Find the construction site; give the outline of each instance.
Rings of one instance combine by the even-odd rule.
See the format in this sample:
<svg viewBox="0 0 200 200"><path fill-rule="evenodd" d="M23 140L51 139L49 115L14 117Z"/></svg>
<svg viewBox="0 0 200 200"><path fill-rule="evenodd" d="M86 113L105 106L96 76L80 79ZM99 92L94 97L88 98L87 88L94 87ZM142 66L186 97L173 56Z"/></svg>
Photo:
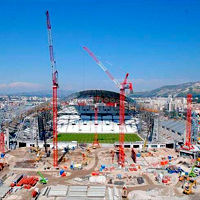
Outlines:
<svg viewBox="0 0 200 200"><path fill-rule="evenodd" d="M194 137L192 130L193 99L191 94L187 94L186 120L176 125L177 121L171 121L158 110L147 108L144 104L140 104L128 95L134 93L132 82L128 79L129 73L123 74L121 82L114 78L105 66L88 47L84 46L83 51L88 57L94 61L94 66L100 67L103 72L117 88L118 92L102 90L88 90L75 93L64 99L58 99L58 71L54 55L50 19L48 10L46 16L50 62L52 70L52 100L33 108L30 112L20 118L16 118L17 130L14 134L10 134L9 124L3 124L0 136L0 199L5 200L47 200L120 200L124 199L131 200L200 200L200 140L199 133ZM172 130L175 125L177 131Z"/></svg>

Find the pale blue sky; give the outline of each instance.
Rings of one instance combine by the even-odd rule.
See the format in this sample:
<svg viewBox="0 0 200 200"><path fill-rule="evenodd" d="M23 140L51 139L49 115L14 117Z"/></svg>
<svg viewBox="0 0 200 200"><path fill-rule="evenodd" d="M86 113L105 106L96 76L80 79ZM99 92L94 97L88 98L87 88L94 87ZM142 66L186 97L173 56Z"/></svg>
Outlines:
<svg viewBox="0 0 200 200"><path fill-rule="evenodd" d="M168 84L173 84L199 80L200 68L200 0L161 0L134 0L67 0L63 1L55 0L0 0L0 90L6 90L7 88L18 91L49 89L51 88L51 74L47 39L46 20L45 11L48 9L50 13L54 43L55 56L59 73L59 84L62 89L78 90L91 89L101 89L116 90L115 86L82 48L84 45L89 47L104 63L113 75L119 80L124 78L126 72L129 72L135 91L147 90Z"/></svg>

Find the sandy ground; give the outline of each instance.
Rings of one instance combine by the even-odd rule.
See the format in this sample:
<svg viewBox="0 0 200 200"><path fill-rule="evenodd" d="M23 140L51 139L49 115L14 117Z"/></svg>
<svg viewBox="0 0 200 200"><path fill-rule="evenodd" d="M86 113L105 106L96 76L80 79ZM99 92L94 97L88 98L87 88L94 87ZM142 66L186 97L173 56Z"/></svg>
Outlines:
<svg viewBox="0 0 200 200"><path fill-rule="evenodd" d="M162 160L167 159L169 155L172 156L172 160L169 164L179 166L188 171L188 166L184 163L192 164L190 159L184 159L177 156L177 153L170 149L161 149L155 152L151 150L152 156L147 155L143 157L137 157L137 162L133 163L130 150L126 148L126 159L125 168L122 169L118 166L116 154L113 163L112 161L111 152L110 154L111 148L90 149L90 152L81 149L77 149L74 151L70 151L59 165L60 169L67 166L66 172L67 176L62 178L59 174L59 170L52 167L53 160L52 157L48 158L42 157L41 161L35 163L36 153L30 153L30 149L26 148L22 148L10 152L6 155L5 162L9 163L9 167L6 168L1 172L0 177L6 176L4 184L9 185L17 174L24 174L32 176L38 176L36 171L41 171L44 177L48 179L48 185L55 185L59 184L68 185L86 185L95 184L89 182L89 178L92 172L97 171L99 172L101 165L105 165L107 167L99 174L105 178L106 182L96 183L97 184L105 184L110 187L116 186L116 182L121 182L118 187L122 188L123 184L127 186L129 194L129 199L139 200L143 198L152 200L165 199L200 200L200 177L197 178L197 189L193 188L193 194L187 196L183 194L182 184L178 180L178 174L168 174L167 171L162 169L163 167L159 164ZM6 197L7 200L14 199L21 199L26 200L31 198L31 192L33 189L28 190L22 189L15 193ZM83 170L70 170L70 163L78 164L83 162L82 152L87 155L87 165L83 166ZM170 181L166 184L157 182L154 177L163 172L163 175L169 177ZM143 177L144 183L138 185L137 178L139 177ZM39 183L35 186L41 189L46 186ZM130 171L130 168L135 168L137 171ZM59 158L63 153L59 152ZM140 194L144 194L142 198Z"/></svg>

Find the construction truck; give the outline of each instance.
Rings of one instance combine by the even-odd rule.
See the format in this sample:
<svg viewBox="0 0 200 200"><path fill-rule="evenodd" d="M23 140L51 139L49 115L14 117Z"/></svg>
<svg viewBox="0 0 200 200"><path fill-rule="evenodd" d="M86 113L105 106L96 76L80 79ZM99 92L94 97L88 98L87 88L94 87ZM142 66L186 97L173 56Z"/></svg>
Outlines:
<svg viewBox="0 0 200 200"><path fill-rule="evenodd" d="M45 184L47 184L48 181L47 180L41 173L41 172L38 171L37 173L40 177L40 183Z"/></svg>
<svg viewBox="0 0 200 200"><path fill-rule="evenodd" d="M197 184L196 180L191 180L190 178L190 180L186 182L184 188L183 193L188 195L192 193L192 189L194 186L195 188Z"/></svg>
<svg viewBox="0 0 200 200"><path fill-rule="evenodd" d="M182 168L174 166L175 165L172 165L166 168L166 169L169 174L178 173L183 173L184 171Z"/></svg>

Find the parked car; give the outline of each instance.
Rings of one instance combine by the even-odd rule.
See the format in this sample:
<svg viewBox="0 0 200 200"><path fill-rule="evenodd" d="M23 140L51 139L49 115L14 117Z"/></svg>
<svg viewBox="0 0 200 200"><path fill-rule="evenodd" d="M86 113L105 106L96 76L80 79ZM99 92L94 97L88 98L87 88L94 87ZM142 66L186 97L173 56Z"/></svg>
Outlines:
<svg viewBox="0 0 200 200"><path fill-rule="evenodd" d="M174 166L170 166L165 169L169 172L168 173L172 174L175 173L180 173L185 171L179 167Z"/></svg>

